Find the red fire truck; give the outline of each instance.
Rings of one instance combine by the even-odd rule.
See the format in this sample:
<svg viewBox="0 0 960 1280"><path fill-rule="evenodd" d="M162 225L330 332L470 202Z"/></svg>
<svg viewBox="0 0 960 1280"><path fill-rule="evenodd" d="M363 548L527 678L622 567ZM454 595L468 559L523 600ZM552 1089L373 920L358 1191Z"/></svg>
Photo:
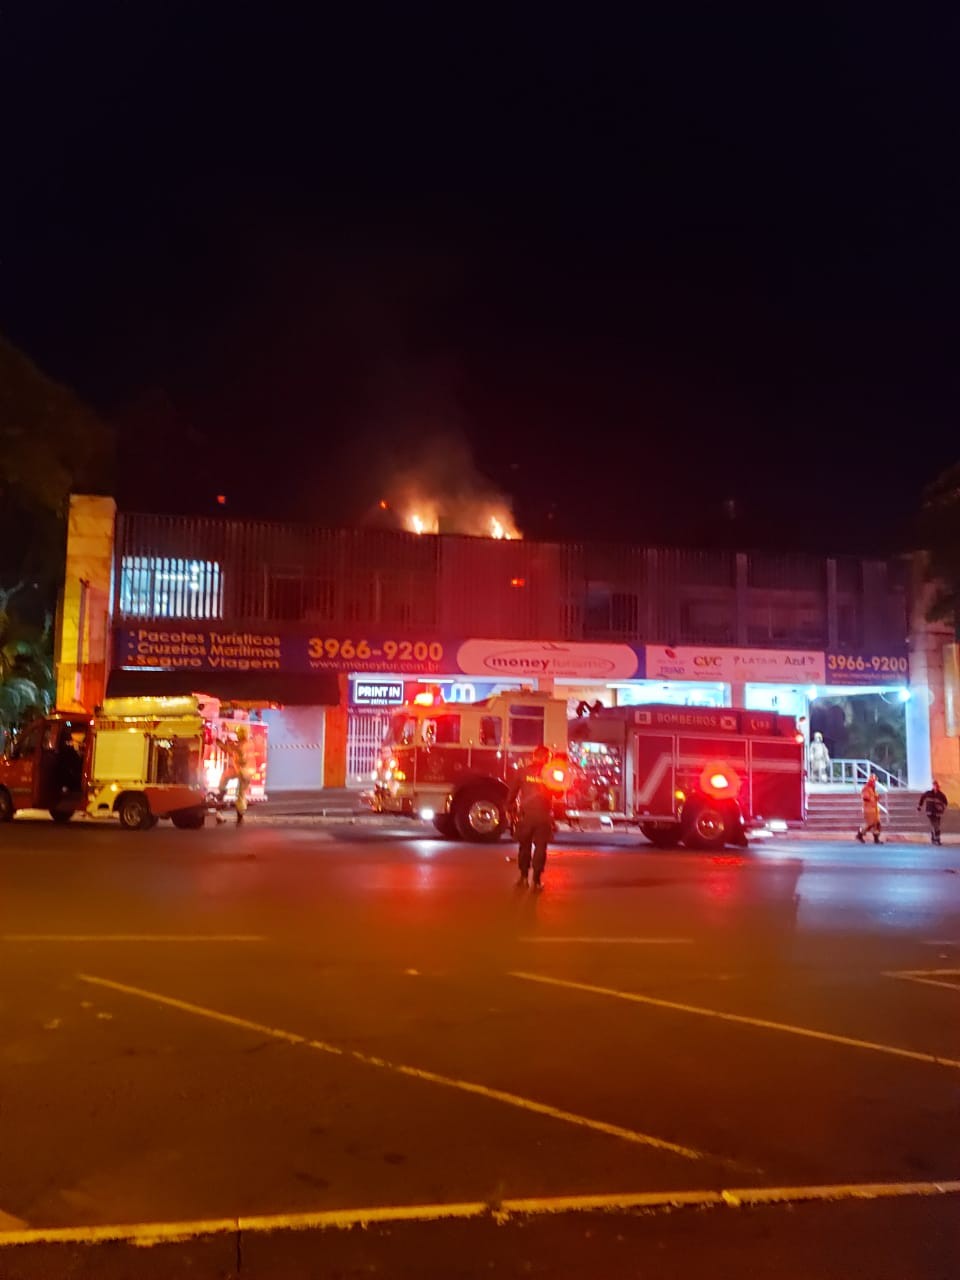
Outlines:
<svg viewBox="0 0 960 1280"><path fill-rule="evenodd" d="M803 739L791 717L735 709L680 707L660 705L598 709L584 718L567 721L566 702L542 692L505 693L475 704L443 704L438 698L405 707L393 716L375 773L374 809L431 819L441 834L476 841L496 841L510 824L505 801L514 770L542 742L554 753L550 774L563 779L557 817L573 825L636 826L655 845L683 844L706 850L745 842L745 828L769 819L800 820L804 812Z"/></svg>

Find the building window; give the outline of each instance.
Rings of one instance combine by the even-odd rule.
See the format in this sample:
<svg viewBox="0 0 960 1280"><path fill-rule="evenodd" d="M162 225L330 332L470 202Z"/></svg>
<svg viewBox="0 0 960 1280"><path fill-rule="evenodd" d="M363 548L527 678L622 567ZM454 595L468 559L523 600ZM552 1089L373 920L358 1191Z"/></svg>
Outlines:
<svg viewBox="0 0 960 1280"><path fill-rule="evenodd" d="M271 577L269 581L270 593L270 605L268 617L275 620L298 621L304 618L304 579L298 575L279 575Z"/></svg>
<svg viewBox="0 0 960 1280"><path fill-rule="evenodd" d="M137 617L221 618L223 606L223 580L220 565L215 562L162 557L124 556L121 562L119 590L119 611L121 615Z"/></svg>

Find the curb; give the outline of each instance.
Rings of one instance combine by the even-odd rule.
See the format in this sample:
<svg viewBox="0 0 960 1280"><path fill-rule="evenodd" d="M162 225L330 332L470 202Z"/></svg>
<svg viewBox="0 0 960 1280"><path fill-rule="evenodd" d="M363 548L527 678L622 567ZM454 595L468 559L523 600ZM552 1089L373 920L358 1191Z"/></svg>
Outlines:
<svg viewBox="0 0 960 1280"><path fill-rule="evenodd" d="M772 841L795 840L829 842L844 841L856 844L854 835L848 827L843 829L790 830L772 835ZM885 830L881 838L881 844L909 844L924 845L931 848L938 847L932 845L928 834L921 832L889 832ZM956 847L960 846L960 835L944 833L941 847L951 846ZM873 845L872 839L868 839L863 847Z"/></svg>

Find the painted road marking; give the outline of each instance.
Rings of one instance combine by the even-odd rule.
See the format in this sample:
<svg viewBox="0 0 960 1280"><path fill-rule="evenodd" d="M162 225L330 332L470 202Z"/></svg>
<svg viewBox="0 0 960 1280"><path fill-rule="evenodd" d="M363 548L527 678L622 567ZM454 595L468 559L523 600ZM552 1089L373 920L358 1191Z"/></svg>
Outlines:
<svg viewBox="0 0 960 1280"><path fill-rule="evenodd" d="M145 1000L280 1040L383 1069L399 1075L450 1088L607 1135L637 1145L645 1146L691 1160L711 1159L719 1164L731 1165L735 1162L708 1155L704 1152L614 1124L573 1113L538 1101L473 1082L447 1076L421 1068L393 1062L378 1056L340 1047L154 992L87 974L77 974L82 982Z"/></svg>
<svg viewBox="0 0 960 1280"><path fill-rule="evenodd" d="M913 982L919 984L942 988L960 993L960 969L933 969L925 970L891 971L884 974L888 977ZM942 979L953 976L955 981L946 981Z"/></svg>
<svg viewBox="0 0 960 1280"><path fill-rule="evenodd" d="M624 1000L630 1002L699 1016L856 1048L960 1070L960 1061L922 1052L817 1030L638 994L569 980L522 972L512 972L509 976L532 982Z"/></svg>
<svg viewBox="0 0 960 1280"><path fill-rule="evenodd" d="M949 1196L960 1194L960 1181L844 1184L790 1187L762 1187L504 1199L498 1202L471 1201L433 1204L386 1206L162 1222L56 1228L0 1230L0 1247L39 1244L91 1244L126 1241L143 1247L225 1233L266 1233L284 1230L349 1229L387 1223L422 1222L489 1218L501 1223L510 1219L553 1214L654 1210L757 1207L768 1205Z"/></svg>
<svg viewBox="0 0 960 1280"><path fill-rule="evenodd" d="M608 945L693 945L693 938L637 937L599 937L577 936L525 936L518 939L522 942L540 944L585 944Z"/></svg>
<svg viewBox="0 0 960 1280"><path fill-rule="evenodd" d="M21 943L189 943L258 943L266 941L265 937L257 935L189 935L133 934L92 935L82 934L8 934L0 936L0 942L12 944Z"/></svg>

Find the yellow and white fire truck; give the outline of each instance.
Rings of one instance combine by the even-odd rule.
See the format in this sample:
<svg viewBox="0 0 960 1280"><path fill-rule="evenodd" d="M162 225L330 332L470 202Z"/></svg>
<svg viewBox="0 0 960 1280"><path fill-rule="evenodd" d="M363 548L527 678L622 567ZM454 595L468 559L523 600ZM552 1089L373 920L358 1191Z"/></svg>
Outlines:
<svg viewBox="0 0 960 1280"><path fill-rule="evenodd" d="M53 713L28 724L8 745L0 761L0 822L11 820L19 810L46 810L57 823L67 822L76 812L93 818L116 818L125 830L148 829L167 817L179 828L194 829L203 825L210 794L216 790L223 769L220 736L229 725L219 719L219 707L198 696L109 698L93 717L79 713ZM251 739L264 749L254 751L254 785L263 796L266 726L255 726L263 731Z"/></svg>
<svg viewBox="0 0 960 1280"><path fill-rule="evenodd" d="M655 705L595 709L590 715L568 721L566 700L526 690L503 693L474 704L444 704L438 691L423 694L394 714L375 769L373 805L378 812L403 814L432 821L442 835L483 842L496 841L508 827L507 792L515 770L542 743L553 753L544 780L557 794L556 817L577 826L637 826L654 845L684 844L704 850L745 843L746 825L769 820L800 820L804 811L803 739L792 717L737 709Z"/></svg>

